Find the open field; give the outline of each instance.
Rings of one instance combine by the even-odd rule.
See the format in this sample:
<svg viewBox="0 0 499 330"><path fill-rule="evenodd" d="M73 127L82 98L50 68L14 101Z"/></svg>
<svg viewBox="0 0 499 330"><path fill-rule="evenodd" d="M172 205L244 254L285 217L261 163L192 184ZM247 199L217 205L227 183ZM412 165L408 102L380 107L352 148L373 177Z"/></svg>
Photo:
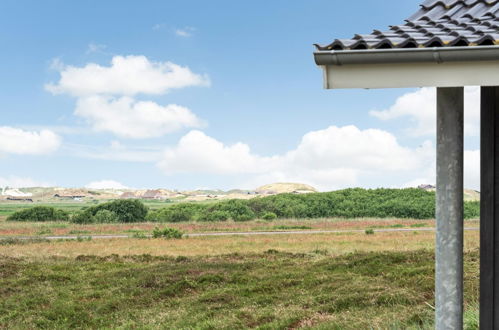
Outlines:
<svg viewBox="0 0 499 330"><path fill-rule="evenodd" d="M371 329L429 329L433 328L434 250L435 232L422 229L435 227L435 220L358 218L290 219L204 222L192 221L173 223L104 223L76 224L68 221L52 222L23 222L5 221L5 215L0 225L0 264L0 328L161 328L190 329ZM467 329L477 329L478 263L479 231L466 231L465 236ZM179 229L191 237L181 239L162 239L138 238L151 233L155 227ZM80 236L107 234L126 235L128 239L109 239L47 240L43 237L67 235ZM52 206L73 212L88 204L82 203L59 203ZM237 236L229 233L253 233L262 232L285 232L280 234ZM391 230L410 229L415 231L382 232L368 233L367 229ZM19 209L19 204L1 209L4 215ZM228 233L227 236L192 236L197 233ZM465 221L466 227L479 227L478 219ZM336 231L344 232L311 234L306 231ZM20 240L17 236L28 236L32 239ZM156 202L151 208L166 206ZM300 235L289 233L293 231L306 232Z"/></svg>
<svg viewBox="0 0 499 330"><path fill-rule="evenodd" d="M350 233L307 235L244 236L202 237L192 237L179 240L147 239L120 239L81 241L68 240L30 243L26 242L19 244L8 244L0 245L0 254L11 257L28 257L34 259L56 257L76 257L80 255L87 255L106 256L115 254L120 256L149 254L155 256L168 256L172 257L183 256L195 257L202 256L214 256L233 253L261 253L270 249L294 253L304 253L312 251L321 251L332 256L336 256L354 252L383 251L411 251L421 249L434 249L435 232L397 232L377 233L373 235L367 235L363 233ZM478 248L479 238L479 232L466 232L465 249L471 251Z"/></svg>
<svg viewBox="0 0 499 330"><path fill-rule="evenodd" d="M361 252L338 256L332 256L320 250L294 254L270 249L262 253L231 254L220 256L189 257L115 256L102 257L88 256L31 260L22 258L0 257L0 327L11 328L136 328L215 329L257 328L264 329L367 329L371 328L412 329L430 329L433 315L433 254L426 250L399 252ZM469 315L467 329L476 329L474 309L477 299L478 251L474 250L466 253L466 298Z"/></svg>
<svg viewBox="0 0 499 330"><path fill-rule="evenodd" d="M26 241L5 241L0 246L0 328L88 328L111 327L134 328L223 329L246 328L275 329L365 329L369 328L428 329L432 327L434 243L434 232L382 232L372 235L353 233L306 235L191 237L178 240L152 239L126 239L34 242ZM466 275L467 329L476 329L477 280L479 232L471 231L465 233ZM395 220L371 220L360 220L355 224L362 227L390 224ZM344 221L328 221L338 226L352 225ZM324 221L311 221L317 225L324 225Z"/></svg>
<svg viewBox="0 0 499 330"><path fill-rule="evenodd" d="M223 232L281 231L286 230L356 230L390 228L405 228L434 227L434 220L387 219L318 219L300 220L289 219L285 220L266 221L258 220L243 222L228 221L224 222L192 222L163 224L159 223L150 223L84 224L80 225L67 222L22 222L0 221L0 236L31 236L36 235L40 236L55 235L120 234L149 233L157 226L161 227L166 226L181 230L186 233ZM467 226L478 226L478 221L466 220Z"/></svg>

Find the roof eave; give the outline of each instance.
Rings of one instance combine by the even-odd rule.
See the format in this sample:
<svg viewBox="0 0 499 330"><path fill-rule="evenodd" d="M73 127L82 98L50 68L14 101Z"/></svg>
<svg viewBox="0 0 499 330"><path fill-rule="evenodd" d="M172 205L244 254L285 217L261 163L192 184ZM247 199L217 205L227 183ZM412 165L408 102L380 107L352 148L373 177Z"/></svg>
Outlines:
<svg viewBox="0 0 499 330"><path fill-rule="evenodd" d="M336 65L337 66L344 65L367 64L382 64L419 63L430 62L434 63L476 61L492 61L499 60L499 46L474 46L452 47L419 48L393 49L380 49L358 50L339 50L317 51L313 54L317 65L322 66Z"/></svg>

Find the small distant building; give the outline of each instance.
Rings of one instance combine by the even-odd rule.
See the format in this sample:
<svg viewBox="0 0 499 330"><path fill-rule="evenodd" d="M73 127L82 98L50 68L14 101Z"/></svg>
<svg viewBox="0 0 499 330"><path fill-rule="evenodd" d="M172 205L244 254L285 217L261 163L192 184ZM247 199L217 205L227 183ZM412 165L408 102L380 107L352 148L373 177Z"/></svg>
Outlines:
<svg viewBox="0 0 499 330"><path fill-rule="evenodd" d="M13 197L10 196L6 198L8 199L6 200L13 201L28 202L32 203L34 201L30 198Z"/></svg>
<svg viewBox="0 0 499 330"><path fill-rule="evenodd" d="M137 197L135 193L133 192L125 192L120 195L121 200L122 199L137 199Z"/></svg>
<svg viewBox="0 0 499 330"><path fill-rule="evenodd" d="M151 199L158 200L165 199L165 196L158 190L147 190L142 196L143 199Z"/></svg>
<svg viewBox="0 0 499 330"><path fill-rule="evenodd" d="M425 190L436 189L436 187L430 184L422 184L417 187L420 189Z"/></svg>
<svg viewBox="0 0 499 330"><path fill-rule="evenodd" d="M80 201L87 196L81 195L66 195L56 194L52 197L62 199L68 199Z"/></svg>

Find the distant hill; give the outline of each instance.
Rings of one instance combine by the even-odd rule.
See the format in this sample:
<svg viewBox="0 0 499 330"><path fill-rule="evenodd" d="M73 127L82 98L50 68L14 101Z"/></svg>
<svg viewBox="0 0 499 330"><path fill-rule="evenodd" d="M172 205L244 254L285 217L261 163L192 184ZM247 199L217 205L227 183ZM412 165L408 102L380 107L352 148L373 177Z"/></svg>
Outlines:
<svg viewBox="0 0 499 330"><path fill-rule="evenodd" d="M318 192L315 188L311 186L306 184L296 183L274 183L272 184L268 184L260 187L256 189L257 192L262 193L269 193L278 194L283 193L304 192L302 193L311 192Z"/></svg>
<svg viewBox="0 0 499 330"><path fill-rule="evenodd" d="M475 190L469 189L464 189L464 200L467 201L480 201L480 192ZM436 190L434 186L430 185L420 185L419 188L420 189L428 191L432 191L435 192Z"/></svg>
<svg viewBox="0 0 499 330"><path fill-rule="evenodd" d="M480 192L473 190L469 189L465 189L464 192L464 200L467 201L480 201Z"/></svg>

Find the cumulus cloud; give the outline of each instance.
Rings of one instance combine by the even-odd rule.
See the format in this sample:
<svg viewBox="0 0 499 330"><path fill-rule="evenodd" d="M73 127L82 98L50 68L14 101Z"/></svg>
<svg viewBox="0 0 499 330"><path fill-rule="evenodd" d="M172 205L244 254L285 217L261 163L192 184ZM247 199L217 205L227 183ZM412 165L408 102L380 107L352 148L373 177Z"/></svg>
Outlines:
<svg viewBox="0 0 499 330"><path fill-rule="evenodd" d="M92 189L128 189L128 187L124 185L119 182L112 180L102 180L100 181L96 181L88 183L85 187L85 188Z"/></svg>
<svg viewBox="0 0 499 330"><path fill-rule="evenodd" d="M370 112L371 115L382 120L391 120L399 118L408 118L413 125L412 127L408 127L407 131L410 135L415 136L435 135L436 131L436 88L423 88L416 91L405 94L398 98L394 104L390 108L380 111L374 110ZM480 120L480 87L466 87L464 96L465 106L465 134L469 136L476 136L479 134Z"/></svg>
<svg viewBox="0 0 499 330"><path fill-rule="evenodd" d="M187 108L173 104L162 106L150 101L136 101L129 97L116 98L103 96L91 96L81 98L77 101L77 105L75 110L75 114L86 119L91 126L97 131L110 132L118 136L128 138L148 138L159 137L179 130L183 128L192 128L202 126L202 121Z"/></svg>
<svg viewBox="0 0 499 330"><path fill-rule="evenodd" d="M271 158L261 157L252 154L248 145L241 143L236 143L228 146L217 140L209 136L198 130L190 132L181 138L177 146L172 148L168 148L164 153L162 161L158 165L166 174L185 173L204 173L227 174L250 173L257 173L265 170L273 166L275 160Z"/></svg>
<svg viewBox="0 0 499 330"><path fill-rule="evenodd" d="M199 131L192 131L183 137L175 147L167 149L158 165L166 174L187 173L250 175L253 184L275 181L298 181L312 184L324 190L335 189L357 185L363 185L362 179L369 176L375 179L370 183L384 186L382 181L396 173L414 177L427 169L434 157L434 148L429 141L417 148L408 148L401 146L393 135L385 131L373 129L361 130L354 126L337 127L332 126L326 129L307 133L295 149L283 154L266 157L253 153L248 145L241 143L227 145Z"/></svg>
<svg viewBox="0 0 499 330"><path fill-rule="evenodd" d="M464 188L471 189L480 190L480 150L464 150ZM402 187L416 187L421 184L436 184L436 152L435 149L429 157L430 162L428 166L420 171L420 176L410 181L403 184Z"/></svg>
<svg viewBox="0 0 499 330"><path fill-rule="evenodd" d="M464 155L464 188L474 189L480 191L480 150L465 150Z"/></svg>
<svg viewBox="0 0 499 330"><path fill-rule="evenodd" d="M149 94L158 95L166 93L170 90L192 86L209 86L210 82L207 76L195 74L187 67L170 62L154 62L143 56L113 56L110 66L103 66L93 63L80 67L59 64L60 80L56 83L50 83L45 86L46 90L54 94L66 93L77 97L100 94L113 95L123 95L132 96L138 94Z"/></svg>
<svg viewBox="0 0 499 330"><path fill-rule="evenodd" d="M24 155L40 155L53 153L61 146L61 138L56 134L50 130L32 131L28 131L16 128L6 126L2 126L0 129L0 153L6 153Z"/></svg>
<svg viewBox="0 0 499 330"><path fill-rule="evenodd" d="M395 136L388 132L377 129L361 130L354 126L337 127L333 125L327 129L311 132L304 136L296 150L289 152L285 157L287 161L302 167L319 169L340 168L353 168L365 170L409 170L421 167L422 163L432 149L431 142L424 143L422 147L414 149L406 148L399 145Z"/></svg>
<svg viewBox="0 0 499 330"><path fill-rule="evenodd" d="M66 93L76 97L77 102L74 114L81 117L90 124L95 131L112 133L120 137L131 138L156 138L186 128L197 128L202 126L202 121L187 108L175 104L161 105L151 101L138 101L131 96L138 94L164 94L171 90L191 86L208 86L210 82L208 77L194 73L188 68L169 62L153 62L144 56L114 56L110 66L103 66L93 63L88 64L82 67L69 66L65 65L58 59L54 60L51 67L60 72L60 80L56 83L46 84L46 89L54 94ZM100 49L97 45L93 45L91 49Z"/></svg>

